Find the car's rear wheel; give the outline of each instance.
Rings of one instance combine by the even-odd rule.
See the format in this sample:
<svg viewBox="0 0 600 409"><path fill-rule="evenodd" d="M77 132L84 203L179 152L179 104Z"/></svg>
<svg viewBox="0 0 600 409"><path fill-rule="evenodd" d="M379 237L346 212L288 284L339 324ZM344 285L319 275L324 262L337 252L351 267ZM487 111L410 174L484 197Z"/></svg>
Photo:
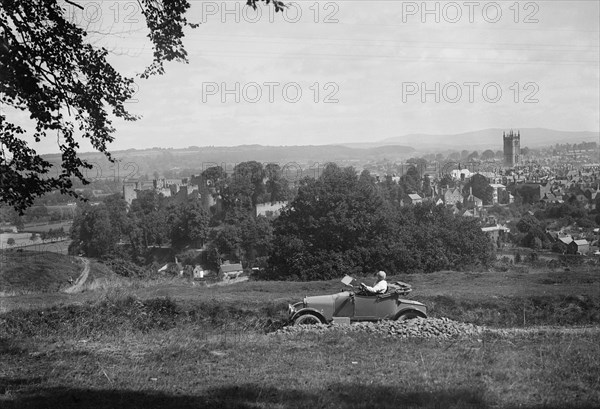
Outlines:
<svg viewBox="0 0 600 409"><path fill-rule="evenodd" d="M414 311L409 311L400 315L397 319L397 321L404 321L413 319L418 318L422 318L424 317L420 314Z"/></svg>
<svg viewBox="0 0 600 409"><path fill-rule="evenodd" d="M294 320L294 325L314 325L322 323L320 319L320 318L315 315L310 313L306 313L298 317Z"/></svg>

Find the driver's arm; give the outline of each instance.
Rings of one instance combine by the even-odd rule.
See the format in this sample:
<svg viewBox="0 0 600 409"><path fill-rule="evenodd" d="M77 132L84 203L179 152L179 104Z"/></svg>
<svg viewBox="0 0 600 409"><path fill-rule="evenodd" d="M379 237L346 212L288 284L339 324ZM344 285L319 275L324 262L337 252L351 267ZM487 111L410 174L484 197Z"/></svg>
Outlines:
<svg viewBox="0 0 600 409"><path fill-rule="evenodd" d="M378 294L382 294L386 292L387 290L387 283L384 279L373 286L374 287L366 286L365 284L364 288L368 291L372 293Z"/></svg>

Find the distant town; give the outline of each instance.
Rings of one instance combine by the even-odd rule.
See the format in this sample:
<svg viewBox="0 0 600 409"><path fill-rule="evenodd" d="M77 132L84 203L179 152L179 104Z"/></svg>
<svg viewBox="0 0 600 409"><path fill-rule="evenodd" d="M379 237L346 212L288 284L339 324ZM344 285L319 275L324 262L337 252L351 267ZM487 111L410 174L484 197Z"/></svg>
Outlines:
<svg viewBox="0 0 600 409"><path fill-rule="evenodd" d="M504 147L503 151L455 152L447 156L440 154L431 154L411 159L404 163L397 163L386 160L361 163L350 161L340 164L354 166L358 173L366 169L381 184L400 184L403 175L418 175L419 183L404 192L400 200L404 206L426 202L449 206L454 213L466 217L474 217L481 220L483 230L489 233L494 242L510 230L507 224L511 219L497 209L516 202L520 205L577 204L587 210L595 210L600 203L600 164L597 144L593 142L574 144L562 144L540 149L521 148L521 133L517 130L508 130L501 135ZM162 178L151 180L131 180L123 183L123 197L130 205L140 191L153 190L166 197L173 197L177 200L199 200L206 209L220 209L222 199L208 180L200 175L192 175L180 178ZM578 245L571 247L573 253L589 254L592 241L597 248L597 233L585 222L581 225L563 226L547 232L554 241L568 245L572 242ZM285 199L255 204L256 215L275 215L288 203ZM304 163L304 169L312 169L311 176L318 177L322 168L316 167L314 163ZM295 176L289 181L297 182Z"/></svg>
<svg viewBox="0 0 600 409"><path fill-rule="evenodd" d="M507 130L498 135L504 150L458 151L434 153L398 160L387 157L368 157L363 160L353 158L336 161L339 166L352 166L358 174L367 172L400 207L428 203L446 206L456 215L478 219L482 228L500 252L512 246L548 249L563 254L598 254L599 219L597 210L600 203L600 166L598 144L594 142L568 143L533 149L526 147L528 136L517 130ZM212 164L194 172L176 167L161 173L154 171L152 178L147 174L134 178L111 177L97 178L88 186L79 186L78 191L89 200L88 205L99 205L105 198L119 194L129 207L144 194L150 192L180 204L196 202L214 219L222 221L231 197L227 197L225 185L235 185L235 178L249 178L263 187L254 191L250 205L255 216L276 217L294 198L301 180L306 177L317 179L326 166L309 160L283 164L263 164L251 160L247 162ZM22 217L16 217L10 209L2 208L0 228L5 232L36 231L32 226L59 223L60 228L36 237L32 235L10 242L12 246L25 246L38 239L51 240L67 239L69 226L76 213L77 201L55 192L41 199ZM517 223L524 218L539 216L537 230L518 229ZM553 215L546 214L550 208L555 209ZM552 223L543 223L544 218L552 219ZM10 247L5 238L1 246Z"/></svg>

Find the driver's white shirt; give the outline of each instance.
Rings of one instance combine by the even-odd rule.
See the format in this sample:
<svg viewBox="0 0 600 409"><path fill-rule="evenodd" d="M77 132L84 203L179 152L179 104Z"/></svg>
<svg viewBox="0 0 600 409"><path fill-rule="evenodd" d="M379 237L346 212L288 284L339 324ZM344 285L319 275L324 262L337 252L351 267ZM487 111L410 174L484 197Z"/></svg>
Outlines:
<svg viewBox="0 0 600 409"><path fill-rule="evenodd" d="M369 291L373 293L384 293L387 291L387 287L388 287L387 283L385 280L381 280L372 287L368 286L364 287Z"/></svg>

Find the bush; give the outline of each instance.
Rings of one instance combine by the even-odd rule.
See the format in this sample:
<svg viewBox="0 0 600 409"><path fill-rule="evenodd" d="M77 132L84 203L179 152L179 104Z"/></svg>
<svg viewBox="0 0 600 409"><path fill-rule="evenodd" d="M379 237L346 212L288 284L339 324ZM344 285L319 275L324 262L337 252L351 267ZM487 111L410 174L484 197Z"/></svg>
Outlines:
<svg viewBox="0 0 600 409"><path fill-rule="evenodd" d="M590 219L591 218L584 217L586 218L578 218L576 222L578 227L587 228L592 228L596 226L596 225L595 221Z"/></svg>
<svg viewBox="0 0 600 409"><path fill-rule="evenodd" d="M563 243L561 241L557 241L552 244L551 249L552 252L562 254L566 252L567 248L567 246Z"/></svg>
<svg viewBox="0 0 600 409"><path fill-rule="evenodd" d="M266 302L261 308L249 309L241 308L234 304L225 304L221 301L201 302L185 309L170 298L159 298L143 300L130 296L118 298L107 298L98 302L81 305L64 305L38 310L14 310L0 315L0 341L3 337L62 336L70 339L109 336L117 336L124 333L139 332L146 333L156 330L166 331L184 325L195 324L201 332L215 328L233 327L240 331L253 330L268 331L280 328L285 322L285 304Z"/></svg>
<svg viewBox="0 0 600 409"><path fill-rule="evenodd" d="M111 268L114 273L123 277L136 278L148 277L152 274L148 270L141 267L137 265L130 261L118 258L108 257L104 257L101 261L106 265Z"/></svg>
<svg viewBox="0 0 600 409"><path fill-rule="evenodd" d="M539 260L539 256L537 252L533 251L534 252L529 253L528 257L528 261L531 263L534 263Z"/></svg>
<svg viewBox="0 0 600 409"><path fill-rule="evenodd" d="M201 252L194 250L187 250L185 251L177 254L176 256L182 264L187 265L197 265L202 263L202 252Z"/></svg>
<svg viewBox="0 0 600 409"><path fill-rule="evenodd" d="M581 265L585 259L584 257L580 255L568 254L564 254L558 257L561 263L565 266L574 266Z"/></svg>

